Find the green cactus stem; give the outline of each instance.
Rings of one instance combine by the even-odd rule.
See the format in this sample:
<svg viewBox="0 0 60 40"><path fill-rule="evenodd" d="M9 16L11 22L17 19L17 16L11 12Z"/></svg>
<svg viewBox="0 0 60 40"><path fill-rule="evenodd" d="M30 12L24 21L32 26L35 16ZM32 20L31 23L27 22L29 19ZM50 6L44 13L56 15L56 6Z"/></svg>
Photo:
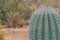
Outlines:
<svg viewBox="0 0 60 40"><path fill-rule="evenodd" d="M32 40L60 40L60 18L58 14L54 9L55 8L47 7L41 7L43 8L38 8L33 14L31 17L29 24L30 29L29 32L29 39Z"/></svg>

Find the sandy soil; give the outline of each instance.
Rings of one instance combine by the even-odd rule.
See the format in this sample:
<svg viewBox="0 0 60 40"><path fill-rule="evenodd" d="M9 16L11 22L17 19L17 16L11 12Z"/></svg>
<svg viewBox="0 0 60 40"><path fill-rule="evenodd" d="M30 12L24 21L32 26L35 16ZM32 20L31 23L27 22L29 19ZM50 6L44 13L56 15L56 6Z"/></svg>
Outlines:
<svg viewBox="0 0 60 40"><path fill-rule="evenodd" d="M7 33L6 34L5 40L29 40L28 35L28 28L13 28L15 29L9 28L11 29L8 28L3 30Z"/></svg>

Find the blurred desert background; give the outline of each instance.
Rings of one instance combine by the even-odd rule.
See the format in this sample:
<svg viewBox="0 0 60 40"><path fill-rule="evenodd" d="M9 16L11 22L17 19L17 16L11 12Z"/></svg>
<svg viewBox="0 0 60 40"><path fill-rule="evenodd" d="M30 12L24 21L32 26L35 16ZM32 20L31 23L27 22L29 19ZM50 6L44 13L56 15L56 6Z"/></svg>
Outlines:
<svg viewBox="0 0 60 40"><path fill-rule="evenodd" d="M0 40L29 40L29 32L28 34L29 30L29 21L31 16L36 9L40 7L45 6L45 5L50 6L54 8L55 8L56 12L58 12L59 15L60 13L60 0L0 0Z"/></svg>

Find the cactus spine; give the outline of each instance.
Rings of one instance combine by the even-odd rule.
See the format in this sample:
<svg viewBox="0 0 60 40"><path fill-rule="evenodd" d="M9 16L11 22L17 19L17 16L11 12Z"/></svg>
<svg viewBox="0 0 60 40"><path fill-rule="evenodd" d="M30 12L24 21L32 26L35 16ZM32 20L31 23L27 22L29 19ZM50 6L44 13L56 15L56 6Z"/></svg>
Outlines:
<svg viewBox="0 0 60 40"><path fill-rule="evenodd" d="M32 16L29 24L30 28L29 32L30 40L60 40L60 20L59 16L55 11L53 8L49 7L41 7L43 8L38 8L33 14Z"/></svg>

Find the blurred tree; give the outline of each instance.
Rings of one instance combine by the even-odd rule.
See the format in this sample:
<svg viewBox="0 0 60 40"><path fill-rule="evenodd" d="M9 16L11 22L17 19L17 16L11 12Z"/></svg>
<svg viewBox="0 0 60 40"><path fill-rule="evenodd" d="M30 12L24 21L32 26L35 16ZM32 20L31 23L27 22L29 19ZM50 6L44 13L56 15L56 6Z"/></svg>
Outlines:
<svg viewBox="0 0 60 40"><path fill-rule="evenodd" d="M6 12L5 7L5 2L8 0L0 0L0 22L3 23L4 23L6 16L5 17Z"/></svg>
<svg viewBox="0 0 60 40"><path fill-rule="evenodd" d="M19 18L23 20L25 20L25 21L29 19L33 11L37 8L42 6L51 6L55 8L55 7L58 7L60 9L60 2L58 0L0 0L0 22L9 23L10 24L9 21L7 19L9 19L11 21L12 25L16 25L16 23L14 24L11 20L12 19L13 21L16 21L17 18L16 18L16 13L19 14L18 16L20 16ZM15 15L14 17L12 15ZM9 18L11 16L11 18ZM8 15L9 15L9 16ZM13 17L13 18L12 17ZM15 18L15 19L14 19ZM3 21L4 20L4 21ZM20 20L21 21L21 20Z"/></svg>

